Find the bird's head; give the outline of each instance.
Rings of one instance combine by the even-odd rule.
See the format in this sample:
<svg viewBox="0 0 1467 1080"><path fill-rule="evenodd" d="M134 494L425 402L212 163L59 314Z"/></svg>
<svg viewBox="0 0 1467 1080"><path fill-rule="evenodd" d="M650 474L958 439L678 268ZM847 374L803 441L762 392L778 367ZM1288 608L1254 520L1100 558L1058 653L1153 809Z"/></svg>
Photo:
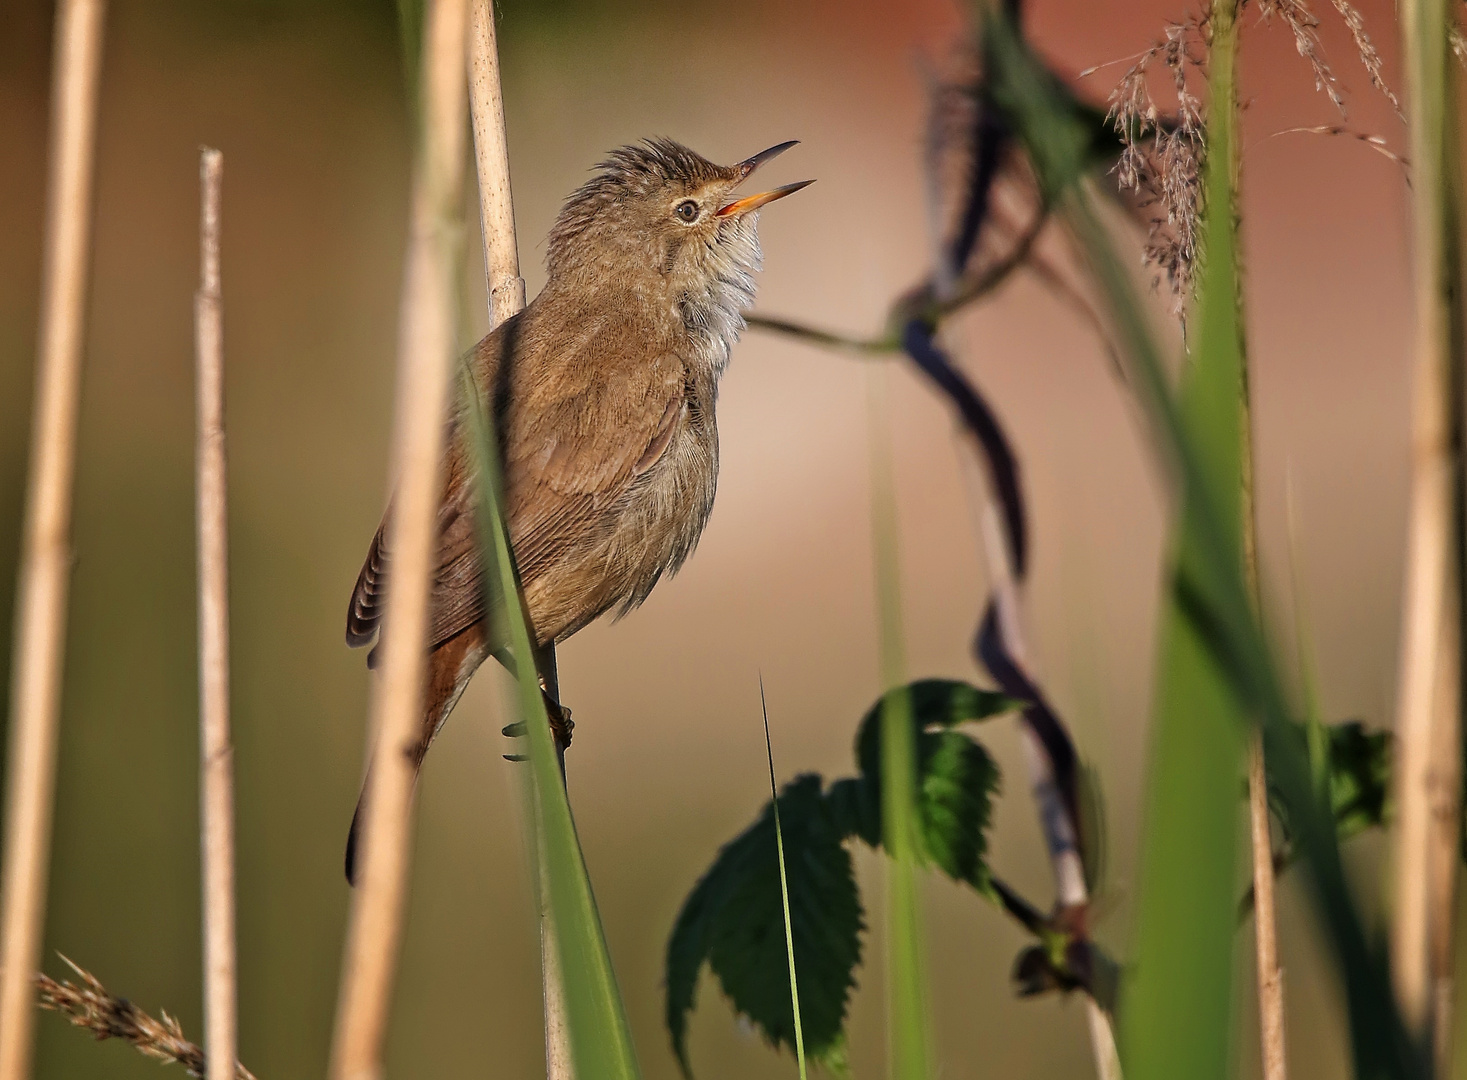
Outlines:
<svg viewBox="0 0 1467 1080"><path fill-rule="evenodd" d="M754 294L750 274L759 267L760 255L756 229L757 209L808 185L808 180L741 198L735 190L761 166L796 143L781 143L734 165L720 166L673 140L658 138L618 149L599 165L594 176L568 198L549 236L548 265L550 277L583 289L604 282L676 296L729 291L742 295L735 306L745 307Z"/></svg>

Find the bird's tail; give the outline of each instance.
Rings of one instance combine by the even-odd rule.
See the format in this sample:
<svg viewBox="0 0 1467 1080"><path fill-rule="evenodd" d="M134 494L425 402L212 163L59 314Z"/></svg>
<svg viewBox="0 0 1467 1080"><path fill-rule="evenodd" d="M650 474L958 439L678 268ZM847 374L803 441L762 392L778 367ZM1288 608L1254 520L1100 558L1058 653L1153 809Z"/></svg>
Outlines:
<svg viewBox="0 0 1467 1080"><path fill-rule="evenodd" d="M470 679L487 654L483 623L479 622L431 650L428 657L427 690L423 718L417 742L407 750L415 779L429 747L454 707ZM345 871L348 882L354 886L357 882L358 860L365 822L365 803L369 784L364 783L351 823L345 851Z"/></svg>

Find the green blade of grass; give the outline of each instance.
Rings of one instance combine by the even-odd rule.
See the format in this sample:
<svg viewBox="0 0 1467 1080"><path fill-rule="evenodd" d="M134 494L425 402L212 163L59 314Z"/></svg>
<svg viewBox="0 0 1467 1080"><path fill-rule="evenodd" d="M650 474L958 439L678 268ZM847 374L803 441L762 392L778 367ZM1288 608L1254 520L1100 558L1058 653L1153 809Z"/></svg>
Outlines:
<svg viewBox="0 0 1467 1080"><path fill-rule="evenodd" d="M807 1080L807 1068L795 958L788 883L777 787L764 686L761 675L760 682L761 706L766 744L780 881L781 897L788 957L790 989L794 1026L794 1032L800 1080Z"/></svg>
<svg viewBox="0 0 1467 1080"><path fill-rule="evenodd" d="M1228 1074L1238 801L1237 788L1247 718L1240 701L1174 587L1164 606L1159 684L1147 778L1135 975L1127 987L1122 1034L1127 1073L1132 1080L1221 1079ZM1202 447L1212 490L1218 493L1227 551L1244 551L1242 494L1247 431L1241 327L1238 320L1233 173L1236 145L1234 0L1217 0L1212 8L1211 89L1205 172L1204 260L1198 282L1196 351L1183 374L1179 404L1186 424ZM1196 559L1204 544L1191 491L1184 494L1175 558L1180 566Z"/></svg>
<svg viewBox="0 0 1467 1080"><path fill-rule="evenodd" d="M499 632L506 637L516 662L519 708L526 727L539 823L536 836L546 855L548 895L565 992L566 1013L577 1080L637 1080L640 1076L628 1024L574 824L534 663L529 628L499 502L497 447L490 418L471 375L465 369L462 390L467 428L465 435L477 478L482 557L491 612L501 611Z"/></svg>
<svg viewBox="0 0 1467 1080"><path fill-rule="evenodd" d="M921 846L916 798L916 754L910 694L905 689L886 695L882 708L883 785L882 798L884 845L887 851L888 994L891 1077L895 1080L928 1080L932 1073L921 919L916 873ZM869 373L872 506L882 678L886 690L904 686L894 487L882 385L885 368L873 368Z"/></svg>

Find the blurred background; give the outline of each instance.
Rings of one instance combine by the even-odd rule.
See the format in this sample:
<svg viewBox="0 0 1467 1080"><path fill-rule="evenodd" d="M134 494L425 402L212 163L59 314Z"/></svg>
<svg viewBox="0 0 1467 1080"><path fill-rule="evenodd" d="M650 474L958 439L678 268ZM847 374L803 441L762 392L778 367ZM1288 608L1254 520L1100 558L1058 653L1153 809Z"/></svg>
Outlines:
<svg viewBox="0 0 1467 1080"><path fill-rule="evenodd" d="M263 1080L323 1074L348 898L340 857L361 771L369 674L342 639L346 601L384 502L392 363L408 195L409 127L395 12L389 0L112 0L104 61L93 267L77 482L73 582L46 961L59 949L148 1010L167 1009L201 1037L193 516L192 296L197 274L197 150L203 142L225 151L223 258L231 493L234 707L238 793L241 1058ZM560 650L563 692L579 724L568 767L572 801L646 1076L677 1075L662 1024L662 950L679 904L721 843L747 824L767 796L757 678L764 676L779 771L849 774L855 722L878 692L867 466L866 384L872 364L884 366L898 476L909 674L977 677L967 649L986 590L947 406L901 362L861 361L750 331L722 387L719 503L695 559L622 623L593 625ZM821 182L761 216L766 263L757 309L858 333L878 330L890 299L922 275L927 252L920 145L926 106L922 58L948 58L965 24L957 1L504 0L499 23L519 240L531 296L543 280L543 238L563 198L610 147L665 133L724 163L796 137L771 179ZM1286 131L1338 121L1284 28L1249 19L1244 35L1245 239L1265 583L1279 641L1292 641L1296 593L1305 597L1325 716L1388 725L1392 709L1407 459L1409 303L1402 168L1355 140ZM1089 329L1023 275L953 328L961 361L999 409L1025 470L1034 548L1029 601L1040 674L1108 793L1111 858L1097 936L1124 955L1133 888L1164 515L1163 492L1130 403ZM537 944L516 766L505 761L499 677L485 669L453 716L423 773L409 924L388 1062L392 1076L535 1076L543 1067ZM32 386L44 192L52 6L40 0L3 0L0 30L0 610L11 611ZM934 1024L943 1075L1091 1076L1081 1002L1014 1000L1006 980L1023 936L973 893L933 879L926 884ZM1065 73L1110 63L1080 83L1101 101L1132 58L1186 11L1179 0L1037 0L1027 8L1032 38ZM1284 880L1281 931L1295 1068L1316 1076L1344 1072L1340 998L1293 874ZM990 857L996 870L1047 908L1051 887L1012 720L979 732L1006 770ZM706 977L691 1039L700 1078L795 1073L736 1022ZM884 1070L880 868L858 854L871 933L849 1024L856 1075ZM40 1077L152 1077L158 1065L40 1016ZM1403 127L1358 66L1347 30L1327 12L1323 46L1349 91L1349 127L1403 149ZM1250 932L1238 934L1237 1072L1257 1073ZM486 324L477 231L466 245L465 346ZM1393 85L1400 84L1391 4L1361 4ZM1369 837L1349 845L1352 870L1374 890L1382 845ZM0 674L10 662L9 616L0 620Z"/></svg>

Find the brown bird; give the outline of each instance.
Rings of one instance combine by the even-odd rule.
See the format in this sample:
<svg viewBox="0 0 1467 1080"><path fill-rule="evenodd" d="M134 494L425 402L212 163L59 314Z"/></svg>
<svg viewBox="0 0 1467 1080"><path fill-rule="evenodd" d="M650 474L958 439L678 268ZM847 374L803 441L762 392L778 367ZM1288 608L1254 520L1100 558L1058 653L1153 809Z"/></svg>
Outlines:
<svg viewBox="0 0 1467 1080"><path fill-rule="evenodd" d="M662 575L675 573L694 550L713 505L719 457L715 413L718 384L755 293L753 273L760 267L757 208L807 186L810 180L739 199L732 192L760 166L795 144L784 142L730 167L717 165L672 140L655 139L616 150L566 202L548 237L548 283L530 305L477 343L467 359L479 391L493 415L503 450L506 521L539 649L560 642L612 608L619 616L642 604ZM456 414L447 446L444 491L438 514L438 558L431 603L427 694L415 765L420 762L476 669L503 646L487 628L472 479ZM375 535L351 598L345 639L353 648L371 642L383 613L390 561L384 522ZM347 877L353 878L360 800L347 846Z"/></svg>

